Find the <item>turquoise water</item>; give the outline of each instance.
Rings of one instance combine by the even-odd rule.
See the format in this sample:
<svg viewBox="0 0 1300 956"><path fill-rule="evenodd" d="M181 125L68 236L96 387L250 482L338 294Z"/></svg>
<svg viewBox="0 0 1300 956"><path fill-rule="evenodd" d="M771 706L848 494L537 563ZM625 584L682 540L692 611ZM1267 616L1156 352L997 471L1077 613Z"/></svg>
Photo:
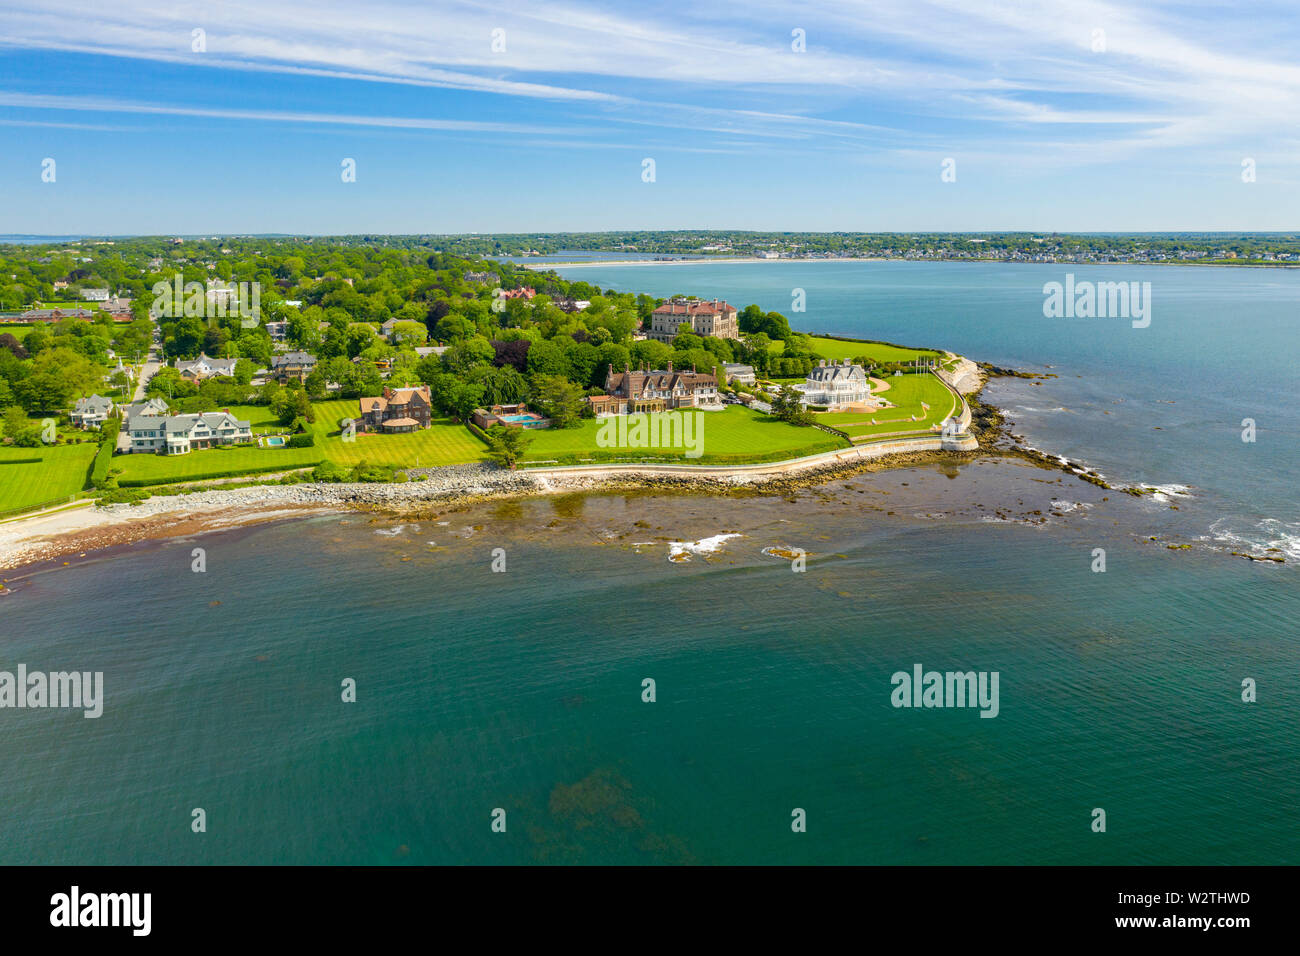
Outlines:
<svg viewBox="0 0 1300 956"><path fill-rule="evenodd" d="M0 863L1300 863L1300 750L1296 568L1229 558L1211 528L1223 520L1260 539L1297 521L1294 494L1294 334L1285 315L1298 277L1259 270L1159 270L1151 332L1166 323L1198 341L1169 332L1141 363L1124 337L1023 318L1014 303L1032 299L1002 267L900 266L892 298L873 292L848 316L813 312L837 271L876 265L812 264L781 275L808 283L809 328L949 347L995 361L1056 366L1061 378L1005 394L1025 406L1021 429L1045 448L1064 442L1117 478L1187 485L1189 495L1137 500L1014 463L934 465L831 482L784 499L593 495L476 506L410 521L334 515L141 546L22 575L0 599L0 668L103 670L105 714L94 721L66 711L1 710ZM914 667L999 673L999 712L891 707L892 675ZM638 288L751 299L725 282L769 282L764 265L629 268ZM1272 395L1248 464L1228 441L1230 419ZM958 320L936 314L948 282L971 304ZM777 546L808 551L806 573L762 550ZM671 540L701 543L685 562L669 561ZM1213 369L1224 390L1210 393L1192 369ZM208 833L189 831L194 807L207 811ZM1091 832L1093 808L1107 811L1107 833ZM807 811L807 833L790 831L794 808ZM356 679L357 702L341 701L341 681ZM206 572L192 571L193 547L206 548ZM493 809L506 810L506 833L491 832ZM1243 679L1257 682L1258 701L1241 701ZM655 680L656 701L642 701L643 679ZM751 297L776 309L776 290ZM1021 270L1041 288L1046 271Z"/></svg>

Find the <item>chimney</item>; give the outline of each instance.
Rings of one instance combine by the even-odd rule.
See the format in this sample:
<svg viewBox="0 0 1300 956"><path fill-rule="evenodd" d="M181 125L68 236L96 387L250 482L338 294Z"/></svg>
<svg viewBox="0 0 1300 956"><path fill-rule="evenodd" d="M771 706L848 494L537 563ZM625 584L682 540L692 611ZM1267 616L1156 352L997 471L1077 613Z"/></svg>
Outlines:
<svg viewBox="0 0 1300 956"><path fill-rule="evenodd" d="M673 372L673 364L671 360L667 364L667 370L666 368L667 373L671 375Z"/></svg>

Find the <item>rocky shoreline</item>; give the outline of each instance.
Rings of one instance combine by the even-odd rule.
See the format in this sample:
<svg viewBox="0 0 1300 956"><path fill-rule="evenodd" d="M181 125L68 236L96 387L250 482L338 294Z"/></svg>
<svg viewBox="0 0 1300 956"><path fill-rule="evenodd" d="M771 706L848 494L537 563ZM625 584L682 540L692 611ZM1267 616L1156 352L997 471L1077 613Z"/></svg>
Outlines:
<svg viewBox="0 0 1300 956"><path fill-rule="evenodd" d="M588 492L633 490L683 494L788 496L837 478L929 464L959 465L981 458L1013 457L1047 469L1063 471L1104 488L1108 486L1083 466L1026 447L1010 434L1001 411L975 397L990 376L1011 372L963 360L949 382L963 391L972 411L970 430L980 447L966 451L929 449L896 451L869 458L846 458L842 452L771 465L728 468L693 468L685 466L602 466L508 470L489 463L481 463L408 470L409 481L390 483L322 483L258 484L227 488L205 485L128 504L113 504L42 516L0 527L0 568L10 568L152 538L167 538L301 515L356 510L396 516L417 516L441 509L492 500Z"/></svg>

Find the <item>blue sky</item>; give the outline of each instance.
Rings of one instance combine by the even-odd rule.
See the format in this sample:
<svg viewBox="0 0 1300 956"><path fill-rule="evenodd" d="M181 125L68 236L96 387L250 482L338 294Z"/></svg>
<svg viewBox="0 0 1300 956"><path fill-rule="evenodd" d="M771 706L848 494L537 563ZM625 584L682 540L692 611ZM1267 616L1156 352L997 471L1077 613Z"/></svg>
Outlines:
<svg viewBox="0 0 1300 956"><path fill-rule="evenodd" d="M734 228L829 230L1293 230L1300 227L1300 17L1293 3L970 2L966 0L820 0L816 3L720 2L427 2L304 0L205 2L154 0L0 0L1 233L392 233ZM340 178L344 158L356 161L356 182ZM55 160L55 182L42 182L44 159ZM947 158L955 160L956 182L940 179ZM655 182L641 179L645 158L655 161ZM1241 181L1245 159L1254 160L1255 182Z"/></svg>

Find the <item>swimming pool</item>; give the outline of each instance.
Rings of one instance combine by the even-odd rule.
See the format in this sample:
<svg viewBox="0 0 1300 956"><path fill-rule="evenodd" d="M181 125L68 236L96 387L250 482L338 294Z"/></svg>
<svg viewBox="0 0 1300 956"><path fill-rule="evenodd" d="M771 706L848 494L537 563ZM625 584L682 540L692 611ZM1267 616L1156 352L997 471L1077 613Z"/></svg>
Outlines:
<svg viewBox="0 0 1300 956"><path fill-rule="evenodd" d="M264 438L265 445L271 447L283 447L286 443L284 438L279 436L272 436Z"/></svg>

